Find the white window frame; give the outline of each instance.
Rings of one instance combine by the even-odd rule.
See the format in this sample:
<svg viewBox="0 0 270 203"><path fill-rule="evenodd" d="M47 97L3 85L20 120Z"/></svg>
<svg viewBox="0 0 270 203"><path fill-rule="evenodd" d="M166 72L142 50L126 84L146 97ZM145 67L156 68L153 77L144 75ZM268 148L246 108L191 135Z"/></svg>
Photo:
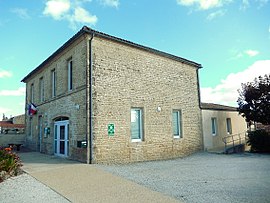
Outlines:
<svg viewBox="0 0 270 203"><path fill-rule="evenodd" d="M173 110L172 115L172 122L173 134L174 138L183 138L182 125L182 114L181 110ZM175 128L174 123L175 123L174 120L174 116L175 112L177 116L177 128L178 134L175 134L174 131L174 126Z"/></svg>
<svg viewBox="0 0 270 203"><path fill-rule="evenodd" d="M131 136L131 141L134 142L139 142L143 141L144 134L142 133L144 133L143 130L143 109L141 108L131 108L131 126L130 130ZM132 116L136 116L132 113L134 112L138 112L137 111L141 112L139 114L139 138L132 138L132 123L133 119L136 119Z"/></svg>
<svg viewBox="0 0 270 203"><path fill-rule="evenodd" d="M40 92L39 91L40 95L40 102L43 102L44 100L44 79L42 76L39 80L39 84Z"/></svg>
<svg viewBox="0 0 270 203"><path fill-rule="evenodd" d="M73 63L72 59L69 59L68 62L68 89L70 92L73 88Z"/></svg>
<svg viewBox="0 0 270 203"><path fill-rule="evenodd" d="M212 117L211 120L211 134L214 136L218 135L217 134L217 118L216 117ZM213 131L214 129L214 133Z"/></svg>
<svg viewBox="0 0 270 203"><path fill-rule="evenodd" d="M226 118L226 128L227 134L232 134L232 127L231 118Z"/></svg>
<svg viewBox="0 0 270 203"><path fill-rule="evenodd" d="M56 95L56 72L54 68L51 72L51 78L52 92L52 97L55 97Z"/></svg>

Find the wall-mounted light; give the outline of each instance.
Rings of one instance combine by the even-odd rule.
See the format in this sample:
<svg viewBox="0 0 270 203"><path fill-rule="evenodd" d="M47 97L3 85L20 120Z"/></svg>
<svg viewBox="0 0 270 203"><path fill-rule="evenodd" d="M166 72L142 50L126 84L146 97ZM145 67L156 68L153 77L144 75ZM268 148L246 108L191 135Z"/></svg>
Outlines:
<svg viewBox="0 0 270 203"><path fill-rule="evenodd" d="M159 105L157 108L157 112L161 112L161 107Z"/></svg>

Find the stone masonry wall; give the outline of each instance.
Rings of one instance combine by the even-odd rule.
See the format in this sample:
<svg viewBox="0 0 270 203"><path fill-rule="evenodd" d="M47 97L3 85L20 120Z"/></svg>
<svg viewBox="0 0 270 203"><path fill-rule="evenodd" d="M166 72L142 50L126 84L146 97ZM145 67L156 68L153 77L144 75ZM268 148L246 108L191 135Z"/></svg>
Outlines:
<svg viewBox="0 0 270 203"><path fill-rule="evenodd" d="M13 121L14 124L25 124L25 115L24 114L22 115L14 116Z"/></svg>
<svg viewBox="0 0 270 203"><path fill-rule="evenodd" d="M38 107L38 113L31 118L26 111L26 121L27 123L26 134L28 146L33 149L39 151L39 136L40 128L39 119L41 123L42 143L41 152L49 154L54 154L54 121L56 118L65 116L69 118L69 158L78 157L77 151L81 152L82 150L77 150L77 140L86 140L86 121L85 97L86 93L85 84L86 79L85 76L87 61L87 45L84 37L81 37L74 42L71 46L66 49L55 58L38 73L32 78L27 81L27 104L30 100L30 94L31 84L34 84L34 98L33 103ZM68 92L67 84L68 70L67 61L72 58L73 64L73 89ZM52 97L52 70L55 70L56 74L56 96ZM44 101L40 101L40 85L39 83L42 76L44 81ZM44 133L44 127L50 127L50 134L46 136ZM30 120L32 118L32 135L31 137ZM85 150L83 156L85 157Z"/></svg>
<svg viewBox="0 0 270 203"><path fill-rule="evenodd" d="M94 122L94 162L99 163L120 163L151 160L165 159L185 156L202 149L202 138L201 115L199 107L199 101L196 68L173 60L126 45L101 38L95 37L93 41L93 70L94 76L93 80ZM131 107L138 107L143 109L143 117L144 137L142 142L132 142L130 132ZM182 111L183 138L174 138L172 126L172 112L174 109ZM114 136L108 136L107 128L110 123L115 124L115 132ZM157 111L157 107L161 108L160 112Z"/></svg>
<svg viewBox="0 0 270 203"><path fill-rule="evenodd" d="M93 59L93 112L94 136L93 153L94 163L121 163L172 158L185 156L201 149L202 145L201 115L199 107L199 101L196 68L168 58L119 43L95 36L92 43ZM26 114L26 139L29 147L48 154L54 154L54 119L65 116L69 118L69 158L84 161L86 157L86 149L77 148L77 140L86 140L86 87L87 45L89 37L85 35L76 40L72 45L59 54L39 72L27 81L27 104L30 100L30 94L31 84L34 84L34 102L38 107L38 114L31 117ZM132 142L130 132L131 107L143 108L143 142ZM173 138L172 115L173 110L181 110L182 114L183 138ZM72 58L73 64L73 91L67 91L67 61ZM51 73L55 68L56 74L56 96L52 98ZM40 129L45 127L50 127L50 134L46 136L42 130L41 149L39 145L39 135ZM40 101L40 90L39 86L40 78L44 79L44 101ZM110 123L115 125L115 136L108 136L107 128ZM32 120L32 136L31 131L30 120ZM159 106L162 111L156 111Z"/></svg>

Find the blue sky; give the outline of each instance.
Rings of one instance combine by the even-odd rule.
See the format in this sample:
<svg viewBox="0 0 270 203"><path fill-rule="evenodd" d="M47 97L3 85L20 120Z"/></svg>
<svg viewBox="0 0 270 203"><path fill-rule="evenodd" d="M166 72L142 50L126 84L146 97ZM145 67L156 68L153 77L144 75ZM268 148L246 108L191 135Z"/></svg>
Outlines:
<svg viewBox="0 0 270 203"><path fill-rule="evenodd" d="M4 112L7 117L24 113L25 93L25 85L19 81L35 68L72 36L84 25L99 31L179 56L200 63L204 67L199 71L202 101L237 106L237 89L241 88L241 82L251 81L258 76L270 73L270 0L264 0L135 0L129 1L117 0L0 0L0 117Z"/></svg>

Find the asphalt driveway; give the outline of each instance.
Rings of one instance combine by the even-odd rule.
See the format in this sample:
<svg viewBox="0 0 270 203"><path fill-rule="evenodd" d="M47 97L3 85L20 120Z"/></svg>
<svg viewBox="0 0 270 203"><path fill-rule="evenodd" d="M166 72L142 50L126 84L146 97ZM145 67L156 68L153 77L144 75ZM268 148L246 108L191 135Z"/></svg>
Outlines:
<svg viewBox="0 0 270 203"><path fill-rule="evenodd" d="M201 203L205 202L234 203L252 203L256 202L261 203L270 203L270 155L254 154L249 153L228 155L220 154L212 154L201 152L185 158L172 160L147 162L124 165L95 165L106 171L133 181L149 188L187 203Z"/></svg>

